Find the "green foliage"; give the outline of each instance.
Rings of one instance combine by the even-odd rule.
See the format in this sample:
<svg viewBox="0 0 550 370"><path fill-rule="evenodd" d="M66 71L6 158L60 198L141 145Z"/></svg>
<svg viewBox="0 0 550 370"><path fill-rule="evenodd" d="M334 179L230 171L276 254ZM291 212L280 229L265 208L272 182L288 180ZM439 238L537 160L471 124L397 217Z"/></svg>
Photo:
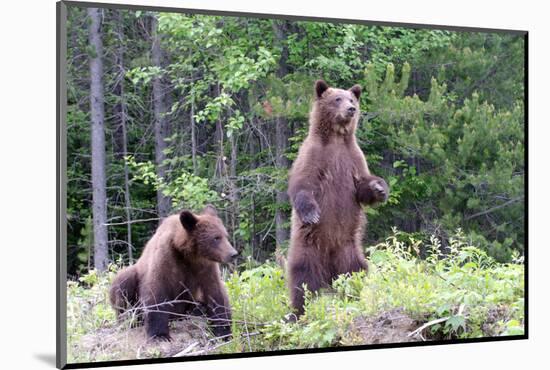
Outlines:
<svg viewBox="0 0 550 370"><path fill-rule="evenodd" d="M359 83L363 88L361 103L362 116L356 136L373 173L386 179L391 189L388 204L364 210L370 219L366 242L373 244L384 241L393 225L427 243L433 233L447 246L454 230L461 228L469 243L478 246L500 262L510 262L524 250L524 89L524 41L521 36L492 33L457 32L321 22L293 21L186 14L104 10L102 20L104 82L108 212L110 256L128 257L128 240L137 257L157 224L153 222L134 222L128 229L125 220L146 220L157 214L157 190L171 198L173 210L184 208L200 209L207 202L218 206L236 248L259 264L287 248L288 240L278 240L279 230L288 231L291 206L283 195L287 188L288 169L308 131L308 116L313 96L313 81L322 77L331 85L346 88ZM67 171L68 271L76 275L85 273L92 258L90 221L93 200L91 186L88 56L96 52L89 49L85 9L71 5L68 18L67 83L68 100ZM161 113L170 127L165 131L165 178L158 178L154 139L155 107L151 82L158 77L166 91L166 112ZM158 35L162 54L160 66L152 62L152 34ZM126 118L126 153L122 153L121 117ZM127 195L124 170L128 165L130 176ZM159 23L155 34L150 28L154 16ZM124 203L128 194L130 209Z"/></svg>
<svg viewBox="0 0 550 370"><path fill-rule="evenodd" d="M219 198L218 194L210 188L207 180L182 170L178 175L172 174L172 181L168 182L164 179L159 177L155 171L155 165L151 162L137 162L131 155L127 159L130 168L133 172L135 180L143 181L146 185L151 184L156 190L160 189L164 195L169 196L172 201L172 208L177 209L187 208L194 210L200 210L207 204L216 202Z"/></svg>
<svg viewBox="0 0 550 370"><path fill-rule="evenodd" d="M349 275L341 275L328 290L306 295L305 314L296 322L287 322L284 317L291 312L283 269L270 262L258 265L250 259L236 271L227 275L226 280L233 316L233 339L217 350L226 353L351 345L370 343L368 335L378 329L386 314L397 310L415 324L401 329L400 338L404 338L427 322L419 334L428 339L463 338L524 334L524 266L520 263L500 264L480 249L469 244L460 230L452 237L448 248L443 248L439 240L432 236L427 244L408 234L395 231L384 242L367 248L370 270ZM68 315L69 342L81 340L82 335L100 333L103 328L115 327L114 313L107 306L107 289L117 267L113 264L108 274L100 275L95 270L68 285ZM422 259L418 256L421 250L427 251L428 258ZM115 330L136 330L123 326Z"/></svg>
<svg viewBox="0 0 550 370"><path fill-rule="evenodd" d="M149 66L147 67L137 67L130 70L126 73L126 77L129 78L134 85L141 83L144 85L148 85L154 77L158 77L163 73L160 67L154 66Z"/></svg>
<svg viewBox="0 0 550 370"><path fill-rule="evenodd" d="M216 97L212 100L207 103L204 109L195 115L195 118L198 124L207 120L211 122L216 121L219 117L224 108L228 107L234 103L229 95L225 93L221 93L220 95Z"/></svg>
<svg viewBox="0 0 550 370"><path fill-rule="evenodd" d="M247 269L239 273L235 272L229 276L226 285L230 294L230 301L233 302L232 308L235 315L234 321L265 323L275 317L283 317L288 311L289 306L285 283L283 276L282 270L268 261L264 264L254 268ZM242 327L238 322L234 326L237 330Z"/></svg>
<svg viewBox="0 0 550 370"><path fill-rule="evenodd" d="M359 138L376 141L379 145L364 147L365 152L377 154L385 148L391 149L394 160L391 170L383 169L374 173L386 172L392 189L392 194L388 204L379 210L379 216L370 227L376 233L379 227L378 220L420 218L420 225L408 225L397 223L399 227L413 231L420 229L433 230L442 225L447 232L458 227L465 228L469 236L500 261L509 261L513 249L522 251L524 235L523 225L524 157L523 135L524 119L522 102L518 102L508 110L496 110L490 103L479 101L479 95L475 93L458 107L454 104L453 99L447 92L447 86L432 78L430 94L425 101L416 95L406 96L410 70L407 63L403 66L400 78L396 80L394 66L389 64L382 80L373 65L368 65L366 70L367 108L370 118L365 129L359 131ZM392 225L384 222L381 228L385 230Z"/></svg>
<svg viewBox="0 0 550 370"><path fill-rule="evenodd" d="M272 69L275 64L275 60L269 50L264 47L260 46L257 51L257 60L245 55L239 46L224 48L224 57L213 67L222 85L231 91L237 91L249 87L251 81L254 81L261 77L265 77L267 73Z"/></svg>
<svg viewBox="0 0 550 370"><path fill-rule="evenodd" d="M86 334L92 333L107 327L112 327L116 321L116 314L109 304L108 295L110 284L117 270L116 266L112 265L107 273L103 274L94 269L80 277L78 281L67 281L67 341L69 345L68 357L69 361L80 359L83 354L72 353L70 349L70 344L80 342Z"/></svg>
<svg viewBox="0 0 550 370"><path fill-rule="evenodd" d="M86 219L84 227L80 230L81 237L78 243L79 251L77 255L77 259L79 263L78 270L82 271L89 268L89 251L93 246L93 238L92 219L90 216Z"/></svg>
<svg viewBox="0 0 550 370"><path fill-rule="evenodd" d="M483 334L483 326L489 318L494 321L495 317L488 317L489 311L502 310L502 317L507 320L523 320L524 268L522 264L499 264L482 250L468 244L460 229L451 240L448 248L442 248L439 240L432 236L430 244L426 246L429 254L428 258L424 260L418 259L418 253L421 248L419 241L409 236L407 241L399 241L403 235L397 232L384 243L369 248L373 269L371 277L383 277L375 285L388 287L385 292L391 295L383 304L403 307L415 317L422 313L430 313L428 319L433 320L443 317L448 317L444 324L434 329L441 328L443 337L475 337ZM499 334L504 332L504 326L500 325L496 330ZM436 334L437 330L432 330L432 335ZM397 295L390 299L398 291Z"/></svg>

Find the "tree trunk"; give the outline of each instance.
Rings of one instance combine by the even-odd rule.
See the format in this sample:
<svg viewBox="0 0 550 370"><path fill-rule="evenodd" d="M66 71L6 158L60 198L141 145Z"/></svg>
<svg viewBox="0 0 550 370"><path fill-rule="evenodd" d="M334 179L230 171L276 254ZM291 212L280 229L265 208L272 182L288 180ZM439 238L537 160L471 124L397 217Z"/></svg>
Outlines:
<svg viewBox="0 0 550 370"><path fill-rule="evenodd" d="M197 175L197 157L196 159L197 151L197 142L196 135L195 122L194 115L195 113L194 98L192 98L190 112L191 137L192 151L193 175Z"/></svg>
<svg viewBox="0 0 550 370"><path fill-rule="evenodd" d="M217 144L217 148L218 152L216 165L215 176L221 179L226 173L226 165L225 161L226 159L224 153L224 135L221 114L216 121L215 130L215 140ZM220 96L221 90L219 84L216 87L215 92L216 96Z"/></svg>
<svg viewBox="0 0 550 370"><path fill-rule="evenodd" d="M168 119L166 115L168 111L166 102L167 96L161 75L158 75L153 78L153 94L154 116L155 148L155 155L157 175L161 179L166 180L166 167L164 163L166 156L164 151L167 147L166 139L169 135L170 128ZM160 45L160 37L157 30L158 22L154 15L151 20L152 50L152 61L154 66L162 68L163 55ZM157 189L157 209L160 219L164 218L170 213L171 205L170 198L166 196L162 193L162 188Z"/></svg>
<svg viewBox="0 0 550 370"><path fill-rule="evenodd" d="M232 207L231 217L232 237L233 246L239 251L241 250L240 246L237 244L237 240L235 238L235 233L238 222L239 212L239 198L240 198L238 189L236 185L237 177L237 145L235 135L237 134L234 132L230 138L231 151L230 172L229 182L230 188Z"/></svg>
<svg viewBox="0 0 550 370"><path fill-rule="evenodd" d="M276 241L277 247L287 242L289 237L288 222L289 217L288 212L283 208L289 203L286 187L276 191L276 205L277 205L275 218L276 228ZM275 133L276 149L276 167L283 169L288 169L290 161L286 158L285 153L288 147L288 139L290 135L289 124L285 116L281 116L276 117ZM277 77L281 78L288 74L288 68L287 64L288 56L288 49L286 41L288 32L288 21L274 20L273 27L276 38L275 45L281 49L281 57L279 61L279 67L277 71Z"/></svg>
<svg viewBox="0 0 550 370"><path fill-rule="evenodd" d="M87 12L90 19L89 30L89 43L93 50L92 54L89 61L90 69L90 95L92 163L93 217L94 249L94 267L101 271L106 270L108 259L108 239L106 222L107 218L107 201L106 196L105 153L104 110L103 69L103 47L100 28L101 28L101 17L99 9L95 8L88 8Z"/></svg>
<svg viewBox="0 0 550 370"><path fill-rule="evenodd" d="M129 187L129 170L127 162L125 159L128 154L127 146L128 142L127 133L127 107L125 102L124 89L124 77L126 72L124 64L124 37L122 11L118 10L117 29L117 35L119 42L118 49L116 55L116 65L118 69L117 85L115 87L115 92L119 98L118 102L115 108L119 124L116 131L120 133L120 159L124 161L124 197L127 228L127 247L129 263L133 264L132 226L131 219L131 203Z"/></svg>
<svg viewBox="0 0 550 370"><path fill-rule="evenodd" d="M251 193L251 247L251 254L253 258L260 244L260 236L257 232L257 227L256 204L255 193L253 190ZM248 136L248 143L249 155L251 159L249 165L250 170L256 169L258 166L258 161L256 157L258 150L258 138L254 132L252 127L255 123L251 121L249 126L251 127Z"/></svg>

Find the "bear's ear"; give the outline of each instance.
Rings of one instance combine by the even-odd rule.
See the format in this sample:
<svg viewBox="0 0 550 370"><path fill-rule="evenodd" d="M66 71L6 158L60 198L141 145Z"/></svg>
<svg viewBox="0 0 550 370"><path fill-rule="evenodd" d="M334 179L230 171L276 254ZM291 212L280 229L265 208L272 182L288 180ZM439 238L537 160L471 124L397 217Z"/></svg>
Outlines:
<svg viewBox="0 0 550 370"><path fill-rule="evenodd" d="M205 206L202 213L217 217L218 215L216 208L213 205L209 204Z"/></svg>
<svg viewBox="0 0 550 370"><path fill-rule="evenodd" d="M315 88L316 96L317 99L321 98L322 94L329 88L328 84L323 80L317 80L315 84Z"/></svg>
<svg viewBox="0 0 550 370"><path fill-rule="evenodd" d="M180 213L180 214L179 218L182 225L185 229L186 231L191 232L195 227L198 222L198 220L196 216L192 213L189 211L185 210Z"/></svg>
<svg viewBox="0 0 550 370"><path fill-rule="evenodd" d="M358 100L359 100L362 90L360 85L354 85L350 90L355 96L357 99Z"/></svg>

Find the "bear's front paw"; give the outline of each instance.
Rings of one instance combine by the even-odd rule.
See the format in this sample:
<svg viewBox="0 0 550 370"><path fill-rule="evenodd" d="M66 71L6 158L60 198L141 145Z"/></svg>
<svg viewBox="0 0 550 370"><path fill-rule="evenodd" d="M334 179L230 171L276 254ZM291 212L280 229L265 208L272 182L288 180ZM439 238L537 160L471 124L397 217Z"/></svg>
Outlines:
<svg viewBox="0 0 550 370"><path fill-rule="evenodd" d="M389 189L387 183L381 178L377 178L375 179L370 181L369 183L369 187L370 187L373 194L374 200L376 202L382 202L382 203L387 201L389 193Z"/></svg>
<svg viewBox="0 0 550 370"><path fill-rule="evenodd" d="M225 340L229 340L230 339L232 335L231 328L229 325L225 325L217 324L218 325L213 325L212 330L213 333L215 337L220 338Z"/></svg>
<svg viewBox="0 0 550 370"><path fill-rule="evenodd" d="M308 225L313 224L317 224L320 219L320 210L315 200L304 191L300 191L296 196L294 203L294 207L299 217L304 224Z"/></svg>
<svg viewBox="0 0 550 370"><path fill-rule="evenodd" d="M172 340L171 336L167 333L160 333L152 336L151 339L156 341L163 342L171 342Z"/></svg>
<svg viewBox="0 0 550 370"><path fill-rule="evenodd" d="M361 179L356 182L357 192L357 199L359 203L368 205L372 205L378 203L384 202L387 200L389 193L389 188L386 182L381 178L374 176L368 176Z"/></svg>
<svg viewBox="0 0 550 370"><path fill-rule="evenodd" d="M320 218L320 213L317 207L310 206L312 207L307 211L302 212L301 217L300 217L303 223L306 224L316 224L319 222Z"/></svg>

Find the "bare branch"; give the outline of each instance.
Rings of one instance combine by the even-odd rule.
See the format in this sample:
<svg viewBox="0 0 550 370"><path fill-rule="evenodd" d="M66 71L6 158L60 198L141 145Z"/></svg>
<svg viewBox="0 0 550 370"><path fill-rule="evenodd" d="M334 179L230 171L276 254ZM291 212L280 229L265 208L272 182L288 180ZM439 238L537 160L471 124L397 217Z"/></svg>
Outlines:
<svg viewBox="0 0 550 370"><path fill-rule="evenodd" d="M490 213L499 209L507 206L524 199L524 196L519 196L521 197L514 198L508 201L497 206L493 207L489 209L469 216L464 219L466 221L474 218L480 216Z"/></svg>
<svg viewBox="0 0 550 370"><path fill-rule="evenodd" d="M146 222L158 221L161 219L157 217L157 218L142 219L138 219L124 222L116 223L107 223L103 225L109 226L126 225L130 224Z"/></svg>

